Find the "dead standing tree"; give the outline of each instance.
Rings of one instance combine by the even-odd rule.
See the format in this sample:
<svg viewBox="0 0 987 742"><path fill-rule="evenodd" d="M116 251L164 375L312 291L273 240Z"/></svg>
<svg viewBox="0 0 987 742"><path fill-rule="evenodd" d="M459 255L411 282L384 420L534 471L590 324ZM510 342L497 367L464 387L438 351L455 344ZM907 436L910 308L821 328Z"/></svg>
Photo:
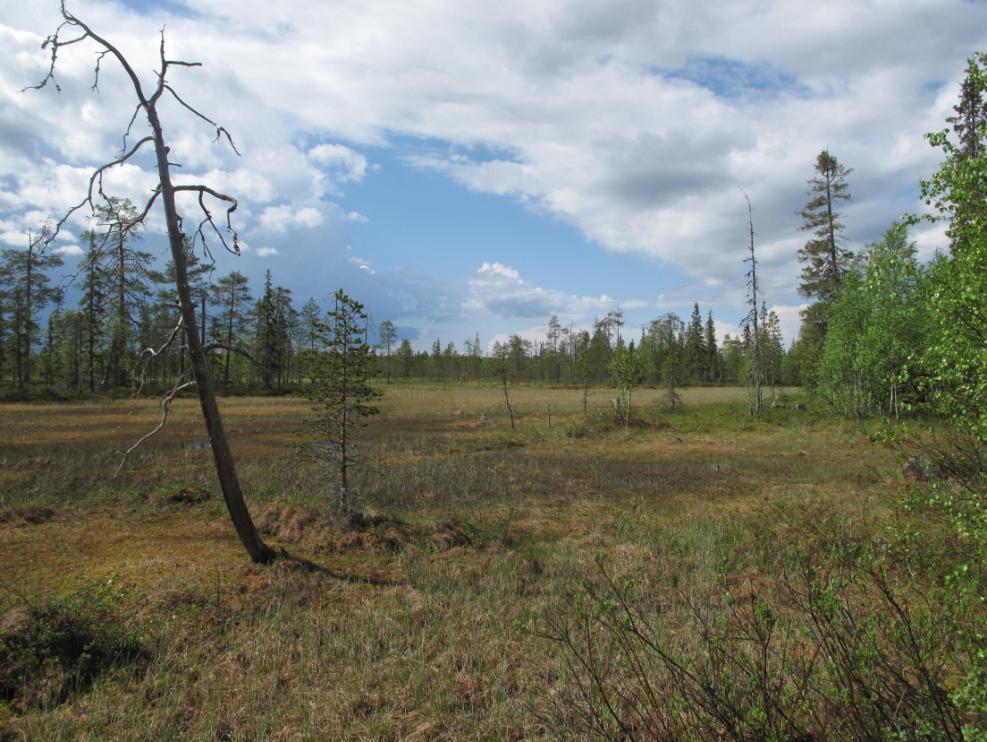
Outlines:
<svg viewBox="0 0 987 742"><path fill-rule="evenodd" d="M754 231L752 217L752 207L749 197L745 191L744 196L747 202L749 221L749 256L744 262L750 262L750 269L747 274L748 298L752 310L745 321L753 324L753 332L752 337L753 353L751 379L753 397L750 414L759 416L762 412L762 367L758 305L758 295L759 287L754 242Z"/></svg>
<svg viewBox="0 0 987 742"><path fill-rule="evenodd" d="M266 563L273 560L275 553L259 536L243 498L233 458L218 407L210 374L206 349L196 331L195 307L189 285L184 238L176 205L176 193L196 194L202 217L193 240L200 240L206 250L206 230L216 235L226 249L239 255L237 235L230 220L238 201L203 184L175 185L172 181L169 154L157 106L167 96L195 116L215 128L216 139L224 138L236 153L236 148L228 131L184 101L167 81L167 74L172 67L198 67L200 63L167 59L165 51L165 37L162 29L159 54L161 66L155 72L157 81L149 96L132 66L117 48L68 11L62 1L60 8L63 21L43 45L51 54L50 68L45 78L30 89L42 89L50 83L60 91L55 72L59 52L65 47L88 42L98 47L92 90L98 89L101 62L108 56L117 61L133 87L137 103L126 130L120 156L96 169L91 176L86 197L64 215L54 231L52 238L73 214L86 206L95 211L95 199L108 204L109 197L103 190L103 177L106 172L132 160L147 147L153 147L159 182L141 211L133 220L133 226L144 221L157 201L163 205L171 255L173 260L180 315L191 363L191 380L179 379L162 406L167 416L167 402L182 389L196 386L219 481L232 522L245 548L254 561ZM223 204L226 212L225 230L231 237L230 244L215 222L206 201L207 197ZM142 113L151 132L128 148L127 140Z"/></svg>

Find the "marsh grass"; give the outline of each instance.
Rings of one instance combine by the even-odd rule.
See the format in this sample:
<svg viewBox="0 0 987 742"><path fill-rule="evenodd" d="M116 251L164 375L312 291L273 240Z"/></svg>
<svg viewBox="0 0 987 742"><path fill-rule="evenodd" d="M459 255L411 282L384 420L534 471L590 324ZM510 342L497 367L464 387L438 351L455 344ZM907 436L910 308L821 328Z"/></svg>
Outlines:
<svg viewBox="0 0 987 742"><path fill-rule="evenodd" d="M616 574L666 574L667 589L716 602L725 578L773 579L789 566L782 545L809 541L823 524L855 533L878 533L901 516L895 505L912 485L901 476L895 453L867 437L881 426L843 423L813 408L775 408L759 421L748 418L742 389L685 389L683 410L664 410L659 389L635 392L635 416L644 422L624 430L605 425L612 390L592 390L590 403L601 424L584 421L581 390L517 387L510 391L520 429L513 434L497 388L394 385L384 387L380 414L361 430L352 485L358 510L391 516L426 534L453 522L471 537L451 546L413 538L400 549L313 550L304 541L278 544L299 558L263 568L249 563L224 516L194 400L179 400L168 428L132 456L114 480L120 452L155 424L157 409L154 400L3 406L0 418L0 509L49 508L54 516L43 522L0 521L0 558L8 585L26 595L60 595L109 578L126 587L124 612L148 638L149 658L141 677L104 676L57 708L20 712L10 723L32 738L314 738L517 739L558 734L556 700L573 689L559 647L538 637L531 622L571 603L601 555ZM247 498L257 518L269 507L329 508L325 471L298 454L299 422L310 406L301 399L233 397L221 401ZM672 636L689 622L682 606L666 616ZM190 488L213 496L191 504L172 497ZM0 590L0 608L18 604L16 593Z"/></svg>

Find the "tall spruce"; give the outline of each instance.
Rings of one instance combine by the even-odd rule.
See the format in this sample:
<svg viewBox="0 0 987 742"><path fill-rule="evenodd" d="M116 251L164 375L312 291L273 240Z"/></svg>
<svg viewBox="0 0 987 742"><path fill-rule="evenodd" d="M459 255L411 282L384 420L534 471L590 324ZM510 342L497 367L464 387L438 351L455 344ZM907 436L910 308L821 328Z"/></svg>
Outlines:
<svg viewBox="0 0 987 742"><path fill-rule="evenodd" d="M685 340L685 359L687 379L691 383L698 382L704 380L707 363L704 341L704 329L698 303L695 303L686 329Z"/></svg>
<svg viewBox="0 0 987 742"><path fill-rule="evenodd" d="M744 193L748 208L749 232L748 256L744 262L749 263L750 267L747 273L748 303L751 308L744 324L744 331L745 337L750 337L751 363L749 378L752 395L751 414L760 415L762 411L762 395L763 369L760 342L759 292L760 286L757 271L757 264L754 239L755 235L752 216L752 206L748 195Z"/></svg>
<svg viewBox="0 0 987 742"><path fill-rule="evenodd" d="M952 127L955 139L948 150L945 146L947 131L929 136L934 146L944 146L947 156L939 173L922 188L927 203L944 212L941 216L948 219L950 223L947 234L950 239L950 252L955 255L983 229L984 224L973 215L980 213L976 204L982 204L987 193L987 176L982 165L985 149L984 140L987 126L987 54L979 53L971 56L968 60L965 77L961 86L960 99L954 109L956 115L945 119ZM964 189L944 188L944 177L965 181ZM958 203L956 199L961 194L965 203Z"/></svg>
<svg viewBox="0 0 987 742"><path fill-rule="evenodd" d="M809 180L809 200L802 209L801 216L803 220L802 231L810 232L812 237L798 253L803 265L800 288L802 294L828 304L833 300L842 283L842 278L848 268L852 253L840 246L841 234L844 230L838 209L839 204L850 199L847 178L852 172L841 164L828 150L823 150L817 157L814 177Z"/></svg>
<svg viewBox="0 0 987 742"><path fill-rule="evenodd" d="M711 310L709 310L704 330L703 342L705 354L705 379L710 382L715 382L719 381L720 375L718 346L716 338L715 329Z"/></svg>

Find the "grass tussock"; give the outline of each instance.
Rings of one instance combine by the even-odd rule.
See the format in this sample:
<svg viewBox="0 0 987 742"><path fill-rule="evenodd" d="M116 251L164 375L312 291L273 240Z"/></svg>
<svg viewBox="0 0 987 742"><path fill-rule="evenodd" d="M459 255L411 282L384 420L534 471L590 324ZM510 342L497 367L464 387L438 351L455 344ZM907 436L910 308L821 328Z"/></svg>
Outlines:
<svg viewBox="0 0 987 742"><path fill-rule="evenodd" d="M0 620L0 700L15 710L50 708L62 703L74 694L84 692L100 676L115 669L137 665L147 660L148 655L137 635L125 629L113 609L112 593L97 586L95 590L79 591L71 595L17 604L7 610Z"/></svg>

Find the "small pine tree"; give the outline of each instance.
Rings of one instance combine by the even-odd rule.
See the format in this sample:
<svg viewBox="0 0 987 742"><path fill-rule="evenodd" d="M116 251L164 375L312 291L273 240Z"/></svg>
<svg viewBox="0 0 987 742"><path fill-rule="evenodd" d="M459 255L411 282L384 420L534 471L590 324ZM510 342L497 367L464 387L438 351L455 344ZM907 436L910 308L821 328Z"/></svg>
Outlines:
<svg viewBox="0 0 987 742"><path fill-rule="evenodd" d="M349 297L340 289L334 294L334 309L328 313L328 322L323 326L325 351L319 351L313 363L311 383L306 389L306 396L315 402L315 415L307 421L307 428L314 436L313 449L321 460L336 468L339 478L337 504L339 511L344 514L351 513L352 501L349 485L348 471L354 462L351 435L353 427L362 423L366 417L376 414L380 411L369 403L379 395L369 383L373 360L366 338L367 315L362 304Z"/></svg>

